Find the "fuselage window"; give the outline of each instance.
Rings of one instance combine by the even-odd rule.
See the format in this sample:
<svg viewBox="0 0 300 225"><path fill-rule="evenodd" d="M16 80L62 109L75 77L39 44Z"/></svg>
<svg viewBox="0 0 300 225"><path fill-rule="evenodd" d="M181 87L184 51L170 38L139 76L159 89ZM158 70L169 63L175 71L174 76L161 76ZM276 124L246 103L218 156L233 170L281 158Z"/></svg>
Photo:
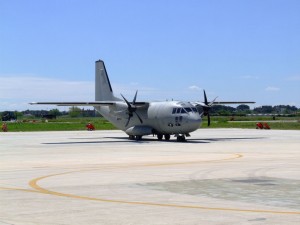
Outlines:
<svg viewBox="0 0 300 225"><path fill-rule="evenodd" d="M198 112L196 108L192 108L193 112L197 113Z"/></svg>

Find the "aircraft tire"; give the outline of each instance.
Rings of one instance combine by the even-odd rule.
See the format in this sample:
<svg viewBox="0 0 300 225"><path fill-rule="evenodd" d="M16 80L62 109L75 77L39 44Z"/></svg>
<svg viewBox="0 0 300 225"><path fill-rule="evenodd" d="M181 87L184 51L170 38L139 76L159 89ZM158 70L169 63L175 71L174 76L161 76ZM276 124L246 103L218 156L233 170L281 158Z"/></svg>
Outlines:
<svg viewBox="0 0 300 225"><path fill-rule="evenodd" d="M134 135L129 135L129 140L134 140L135 139Z"/></svg>
<svg viewBox="0 0 300 225"><path fill-rule="evenodd" d="M177 142L185 142L186 140L184 135L180 136L177 137Z"/></svg>
<svg viewBox="0 0 300 225"><path fill-rule="evenodd" d="M158 140L162 140L163 136L162 134L157 134L157 136Z"/></svg>
<svg viewBox="0 0 300 225"><path fill-rule="evenodd" d="M170 134L165 134L164 137L166 141L169 141L170 139Z"/></svg>
<svg viewBox="0 0 300 225"><path fill-rule="evenodd" d="M135 139L138 141L140 141L142 139L142 135L136 135Z"/></svg>

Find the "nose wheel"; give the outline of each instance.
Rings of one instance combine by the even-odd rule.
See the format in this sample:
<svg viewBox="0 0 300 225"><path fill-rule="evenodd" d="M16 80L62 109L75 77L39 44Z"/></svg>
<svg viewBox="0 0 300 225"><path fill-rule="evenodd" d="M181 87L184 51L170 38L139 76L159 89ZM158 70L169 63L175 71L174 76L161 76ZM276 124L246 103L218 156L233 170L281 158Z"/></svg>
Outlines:
<svg viewBox="0 0 300 225"><path fill-rule="evenodd" d="M186 135L180 135L178 136L177 137L177 142L185 142L186 141L185 136Z"/></svg>

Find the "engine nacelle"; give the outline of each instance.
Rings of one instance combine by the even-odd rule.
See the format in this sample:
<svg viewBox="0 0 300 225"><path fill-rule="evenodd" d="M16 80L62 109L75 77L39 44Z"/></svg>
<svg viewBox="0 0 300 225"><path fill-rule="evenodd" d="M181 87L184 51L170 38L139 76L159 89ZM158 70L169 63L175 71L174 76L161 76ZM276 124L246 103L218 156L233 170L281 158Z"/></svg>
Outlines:
<svg viewBox="0 0 300 225"><path fill-rule="evenodd" d="M125 131L128 135L138 136L137 135L143 136L144 135L148 135L153 133L153 129L151 127L147 126L134 126L129 128Z"/></svg>

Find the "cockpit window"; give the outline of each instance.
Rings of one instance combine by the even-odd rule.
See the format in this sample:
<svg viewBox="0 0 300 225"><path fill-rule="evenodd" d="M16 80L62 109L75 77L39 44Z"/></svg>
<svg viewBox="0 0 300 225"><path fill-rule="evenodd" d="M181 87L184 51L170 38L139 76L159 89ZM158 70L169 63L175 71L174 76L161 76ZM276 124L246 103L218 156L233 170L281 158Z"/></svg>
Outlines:
<svg viewBox="0 0 300 225"><path fill-rule="evenodd" d="M181 113L183 114L188 112L184 109L186 108L181 108Z"/></svg>
<svg viewBox="0 0 300 225"><path fill-rule="evenodd" d="M192 109L188 107L184 109L186 110L184 111L188 112L188 113L192 111Z"/></svg>
<svg viewBox="0 0 300 225"><path fill-rule="evenodd" d="M183 114L193 112L197 113L198 112L196 108L195 107L191 108L190 107L187 107L183 108L173 108L172 110L172 114Z"/></svg>

